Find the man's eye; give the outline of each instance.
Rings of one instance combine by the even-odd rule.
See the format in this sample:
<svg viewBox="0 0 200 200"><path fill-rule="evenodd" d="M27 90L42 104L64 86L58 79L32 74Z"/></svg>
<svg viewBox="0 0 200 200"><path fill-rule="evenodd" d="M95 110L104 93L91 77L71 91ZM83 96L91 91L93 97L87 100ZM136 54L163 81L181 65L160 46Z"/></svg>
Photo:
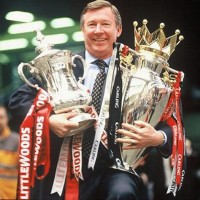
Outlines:
<svg viewBox="0 0 200 200"><path fill-rule="evenodd" d="M87 25L90 27L94 27L96 25L93 23Z"/></svg>
<svg viewBox="0 0 200 200"><path fill-rule="evenodd" d="M102 24L105 26L111 26L109 25L111 24L107 23Z"/></svg>

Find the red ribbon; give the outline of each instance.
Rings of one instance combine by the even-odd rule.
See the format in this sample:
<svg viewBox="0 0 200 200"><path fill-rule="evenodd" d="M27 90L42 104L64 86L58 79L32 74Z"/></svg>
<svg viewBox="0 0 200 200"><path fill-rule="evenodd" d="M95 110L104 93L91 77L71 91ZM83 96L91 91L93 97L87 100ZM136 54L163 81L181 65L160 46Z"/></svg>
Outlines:
<svg viewBox="0 0 200 200"><path fill-rule="evenodd" d="M50 166L50 152L49 129L49 125L48 121L49 115L52 109L50 102L50 98L47 92L42 89L40 89L29 111L21 125L19 130L20 136L19 160L19 173L18 184L17 199L30 199L30 187L34 187L35 177L41 180L48 174ZM40 175L37 175L36 170L41 164L43 167L44 173Z"/></svg>
<svg viewBox="0 0 200 200"><path fill-rule="evenodd" d="M180 186L183 180L183 178L184 174L182 173L184 158L184 134L182 122L181 118L180 103L181 90L180 86L181 80L181 72L179 72L177 76L176 81L174 84L173 92L172 93L169 100L164 113L162 117L161 116L161 121L166 121L168 125L172 128L173 134L173 138L172 157L172 166L176 165L176 182L177 186Z"/></svg>
<svg viewBox="0 0 200 200"><path fill-rule="evenodd" d="M178 151L176 167L176 182L179 187L180 185L182 180L181 180L183 175L182 172L183 167L184 151L184 135L182 123L181 117L180 106L180 97L181 93L180 90L180 86L179 84L181 79L181 75L179 71L179 73L178 80L175 85L175 105L176 113L177 123L178 145L177 144Z"/></svg>
<svg viewBox="0 0 200 200"><path fill-rule="evenodd" d="M129 47L125 45L124 45L122 49L122 52L121 52L124 57L128 54L129 50Z"/></svg>

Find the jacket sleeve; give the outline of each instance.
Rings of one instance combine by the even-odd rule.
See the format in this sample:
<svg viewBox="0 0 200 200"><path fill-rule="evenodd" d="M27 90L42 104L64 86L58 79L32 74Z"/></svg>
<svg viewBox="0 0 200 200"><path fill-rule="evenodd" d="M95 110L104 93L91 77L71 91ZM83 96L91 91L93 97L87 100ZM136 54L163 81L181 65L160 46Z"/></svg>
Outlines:
<svg viewBox="0 0 200 200"><path fill-rule="evenodd" d="M173 134L174 134L171 126L169 125L168 120L172 120L170 119L172 118L176 125L177 127L177 120L173 117L177 115L177 113L175 113L168 119L166 120L168 121L163 121L161 122L157 125L156 125L155 129L158 130L164 131L166 135L167 139L167 140L166 144L162 145L157 147L157 149L161 154L162 156L166 158L170 156L172 154L173 142ZM183 127L183 122L182 117L183 119L183 113L182 100L180 99L179 105L180 109L179 114L181 119L182 127ZM183 129L183 133L184 131L184 127Z"/></svg>
<svg viewBox="0 0 200 200"><path fill-rule="evenodd" d="M172 149L173 137L173 133L172 129L167 123L163 122L159 123L155 128L156 130L160 130L164 132L165 133L167 138L167 142L163 145L161 145L157 147L156 147L159 152L160 152L162 156L166 158L170 156L172 153Z"/></svg>
<svg viewBox="0 0 200 200"><path fill-rule="evenodd" d="M37 90L37 89L31 87L26 84L24 84L11 95L9 102L9 107L12 117L13 122L17 128L19 128L31 106L38 91ZM35 78L30 78L29 81L33 84L37 84L39 85Z"/></svg>

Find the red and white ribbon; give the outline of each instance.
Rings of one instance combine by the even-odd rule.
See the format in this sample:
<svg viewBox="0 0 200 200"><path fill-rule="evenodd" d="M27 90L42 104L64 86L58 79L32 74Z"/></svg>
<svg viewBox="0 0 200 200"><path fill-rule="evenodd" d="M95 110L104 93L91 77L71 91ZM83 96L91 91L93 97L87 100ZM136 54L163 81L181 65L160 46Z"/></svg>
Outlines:
<svg viewBox="0 0 200 200"><path fill-rule="evenodd" d="M72 145L72 154L73 170L74 174L77 180L77 182L79 178L83 180L82 167L82 144L83 134L81 133L79 134L74 135Z"/></svg>
<svg viewBox="0 0 200 200"><path fill-rule="evenodd" d="M174 89L172 93L167 106L165 110L167 110L166 111L162 117L161 120L165 120L169 124L172 129L173 133L173 140L172 155L171 164L173 167L171 182L171 184L169 185L167 193L168 193L172 192L175 196L177 190L181 190L180 189L182 185L185 173L184 165L185 147L185 140L184 129L182 123L181 113L180 106L180 102L181 90L180 86L182 75L180 71L177 75L176 81L174 85Z"/></svg>
<svg viewBox="0 0 200 200"><path fill-rule="evenodd" d="M50 164L50 152L49 129L49 125L48 121L49 115L52 109L50 102L50 97L48 93L43 89L39 89L39 91L34 101L25 118L20 127L20 136L19 159L19 177L17 195L17 199L30 199L30 187L34 187L35 178L42 180L49 172ZM37 170L38 166L42 166L44 173L38 176L36 170Z"/></svg>

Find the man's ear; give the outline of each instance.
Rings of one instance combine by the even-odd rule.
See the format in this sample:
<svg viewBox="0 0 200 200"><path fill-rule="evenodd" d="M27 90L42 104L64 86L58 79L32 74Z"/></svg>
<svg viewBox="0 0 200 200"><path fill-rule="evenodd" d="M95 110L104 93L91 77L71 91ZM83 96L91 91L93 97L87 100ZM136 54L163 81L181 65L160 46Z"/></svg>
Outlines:
<svg viewBox="0 0 200 200"><path fill-rule="evenodd" d="M121 35L122 31L122 27L121 26L117 28L117 37L119 37Z"/></svg>
<svg viewBox="0 0 200 200"><path fill-rule="evenodd" d="M83 38L85 38L85 35L83 31L81 29Z"/></svg>

